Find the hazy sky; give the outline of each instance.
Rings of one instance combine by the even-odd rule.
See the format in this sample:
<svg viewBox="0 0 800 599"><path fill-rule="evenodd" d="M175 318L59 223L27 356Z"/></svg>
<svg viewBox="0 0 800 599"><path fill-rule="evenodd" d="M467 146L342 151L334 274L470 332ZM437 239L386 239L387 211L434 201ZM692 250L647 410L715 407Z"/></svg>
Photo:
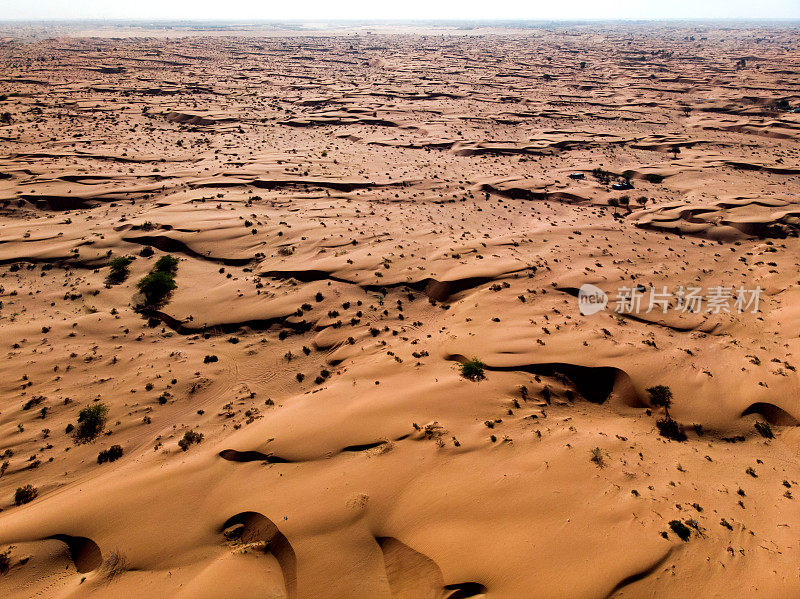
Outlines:
<svg viewBox="0 0 800 599"><path fill-rule="evenodd" d="M266 0L0 0L0 20L85 18L102 19L176 19L191 20L214 19L346 19L588 19L737 18L800 18L800 0L513 0L482 0L478 2L465 0L400 0L392 2L377 0L303 0L275 2Z"/></svg>

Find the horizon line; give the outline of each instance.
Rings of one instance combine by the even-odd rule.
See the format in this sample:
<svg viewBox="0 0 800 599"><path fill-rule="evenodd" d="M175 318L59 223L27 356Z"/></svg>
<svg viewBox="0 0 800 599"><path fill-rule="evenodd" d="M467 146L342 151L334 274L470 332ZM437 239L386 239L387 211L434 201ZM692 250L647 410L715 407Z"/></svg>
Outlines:
<svg viewBox="0 0 800 599"><path fill-rule="evenodd" d="M118 23L148 22L199 23L215 22L220 23L264 24L299 23L316 23L320 22L337 23L517 23L582 23L615 22L663 22L668 21L701 23L716 22L752 22L777 21L800 22L800 16L794 17L666 17L638 18L634 17L596 18L551 18L543 19L510 17L498 18L493 17L479 18L432 18L428 17L384 18L379 17L371 18L282 18L278 19L242 18L195 18L191 19L164 17L117 17L113 18L91 17L42 18L8 19L0 17L0 23L73 22L95 22Z"/></svg>

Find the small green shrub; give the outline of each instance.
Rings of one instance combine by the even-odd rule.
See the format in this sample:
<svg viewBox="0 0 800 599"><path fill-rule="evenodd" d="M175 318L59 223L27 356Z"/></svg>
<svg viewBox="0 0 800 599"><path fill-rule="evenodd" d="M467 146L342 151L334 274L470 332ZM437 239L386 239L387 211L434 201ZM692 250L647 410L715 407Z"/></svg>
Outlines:
<svg viewBox="0 0 800 599"><path fill-rule="evenodd" d="M122 457L123 453L123 449L120 445L116 444L106 450L102 450L98 455L97 461L99 465L108 462L113 462Z"/></svg>
<svg viewBox="0 0 800 599"><path fill-rule="evenodd" d="M129 275L129 266L133 259L128 256L120 256L112 259L109 264L109 270L108 281L112 283L120 283L126 280Z"/></svg>
<svg viewBox="0 0 800 599"><path fill-rule="evenodd" d="M608 184L612 174L600 168L596 168L592 170L592 175L599 181L604 184Z"/></svg>
<svg viewBox="0 0 800 599"><path fill-rule="evenodd" d="M153 269L153 272L161 272L176 275L179 259L170 255L166 255L161 257L157 260Z"/></svg>
<svg viewBox="0 0 800 599"><path fill-rule="evenodd" d="M107 420L108 410L108 406L102 403L96 403L81 410L78 415L78 423L74 433L76 439L81 442L87 442L92 440L98 436L103 430Z"/></svg>
<svg viewBox="0 0 800 599"><path fill-rule="evenodd" d="M472 381L481 380L485 378L484 370L485 364L477 358L473 358L460 364L460 374L465 378Z"/></svg>
<svg viewBox="0 0 800 599"><path fill-rule="evenodd" d="M665 437L678 441L685 441L687 437L683 429L678 422L670 418L664 418L657 420L656 424L660 434Z"/></svg>
<svg viewBox="0 0 800 599"><path fill-rule="evenodd" d="M26 411L40 404L45 400L44 396L38 395L40 396L35 396L24 403L22 407L22 410Z"/></svg>
<svg viewBox="0 0 800 599"><path fill-rule="evenodd" d="M759 433L765 438L771 439L775 438L774 434L770 426L767 422L757 421L754 426Z"/></svg>
<svg viewBox="0 0 800 599"><path fill-rule="evenodd" d="M113 549L108 556L103 562L101 572L105 579L108 581L112 580L126 571L130 569L127 561L118 549Z"/></svg>
<svg viewBox="0 0 800 599"><path fill-rule="evenodd" d="M170 294L177 286L174 280L174 275L166 272L154 271L145 276L137 283L137 287L144 297L146 307L155 307L163 304Z"/></svg>
<svg viewBox="0 0 800 599"><path fill-rule="evenodd" d="M22 487L18 487L16 490L14 500L16 505L18 506L29 503L35 499L38 495L38 489L29 484Z"/></svg>
<svg viewBox="0 0 800 599"><path fill-rule="evenodd" d="M679 520L673 520L668 523L673 532L683 541L688 541L691 535L691 529L686 526Z"/></svg>
<svg viewBox="0 0 800 599"><path fill-rule="evenodd" d="M604 452L598 447L596 447L590 451L591 456L589 460L594 463L600 468L604 468L606 464L605 463Z"/></svg>
<svg viewBox="0 0 800 599"><path fill-rule="evenodd" d="M190 445L194 444L198 444L202 442L204 435L193 430L185 431L184 437L178 442L178 446L184 451L187 451Z"/></svg>

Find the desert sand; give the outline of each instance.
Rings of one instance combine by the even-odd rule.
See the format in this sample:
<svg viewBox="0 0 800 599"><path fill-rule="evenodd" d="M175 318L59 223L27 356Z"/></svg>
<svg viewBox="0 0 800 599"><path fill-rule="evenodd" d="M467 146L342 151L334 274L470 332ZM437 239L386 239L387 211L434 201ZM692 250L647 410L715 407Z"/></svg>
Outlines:
<svg viewBox="0 0 800 599"><path fill-rule="evenodd" d="M126 31L124 35L3 28L0 67L0 597L429 599L485 598L800 597L800 374L800 29L776 25L606 24L493 31L261 32ZM758 312L658 310L579 312L577 295L587 282L613 296L621 286L645 290L685 286L763 289ZM136 284L166 255L179 260L166 276L176 288L149 306ZM669 386L675 438L659 434L666 412L647 389ZM112 275L111 260L127 257L130 264ZM479 364L476 376L463 376L464 365ZM86 428L91 406L100 421Z"/></svg>

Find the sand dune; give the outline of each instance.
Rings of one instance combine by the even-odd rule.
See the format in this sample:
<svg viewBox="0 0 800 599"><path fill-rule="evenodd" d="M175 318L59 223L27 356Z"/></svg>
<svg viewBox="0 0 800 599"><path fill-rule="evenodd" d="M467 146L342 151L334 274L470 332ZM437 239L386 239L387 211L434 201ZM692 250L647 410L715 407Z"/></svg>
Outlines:
<svg viewBox="0 0 800 599"><path fill-rule="evenodd" d="M599 30L561 26L438 34L414 32L166 36L16 35L1 43L0 155L0 318L5 358L0 365L0 593L5 597L176 597L384 599L702 597L790 597L798 595L797 444L800 440L800 147L798 31L786 26L608 25ZM685 310L674 293L663 307L645 305L658 290L730 288L727 309ZM608 294L606 309L584 316L578 303L586 283ZM735 290L759 288L759 310L735 310ZM636 290L646 302L639 310L619 310L621 289ZM673 392L669 416L650 390L660 384ZM174 286L148 296L147 280Z"/></svg>

